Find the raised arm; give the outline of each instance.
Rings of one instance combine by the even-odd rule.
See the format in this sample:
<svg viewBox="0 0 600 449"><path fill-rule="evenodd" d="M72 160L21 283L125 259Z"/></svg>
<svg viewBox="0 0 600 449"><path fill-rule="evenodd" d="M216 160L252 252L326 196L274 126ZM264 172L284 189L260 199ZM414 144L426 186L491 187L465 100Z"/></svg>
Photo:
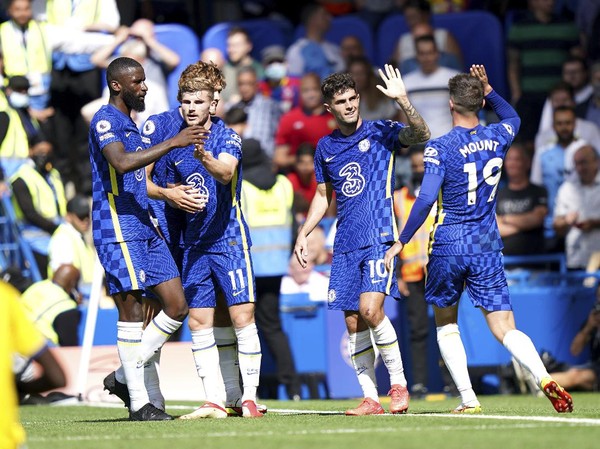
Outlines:
<svg viewBox="0 0 600 449"><path fill-rule="evenodd" d="M406 146L427 141L430 137L430 131L427 125L421 116L415 109L409 101L404 84L401 77L400 71L387 63L385 66L385 73L379 68L379 75L385 83L385 87L379 85L375 86L383 93L390 98L396 101L404 113L409 126L402 129L399 134L399 139L402 144Z"/></svg>
<svg viewBox="0 0 600 449"><path fill-rule="evenodd" d="M520 119L515 109L497 93L493 89L489 83L486 71L484 65L472 65L470 69L470 74L480 80L484 87L484 94L486 101L488 101L490 105L501 121L509 120L518 127L520 124ZM515 130L515 135L517 131Z"/></svg>

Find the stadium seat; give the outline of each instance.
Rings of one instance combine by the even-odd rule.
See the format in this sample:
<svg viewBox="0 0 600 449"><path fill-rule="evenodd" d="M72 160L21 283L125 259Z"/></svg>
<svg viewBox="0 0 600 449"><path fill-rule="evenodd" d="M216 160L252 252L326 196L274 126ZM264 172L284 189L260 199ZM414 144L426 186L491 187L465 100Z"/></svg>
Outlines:
<svg viewBox="0 0 600 449"><path fill-rule="evenodd" d="M202 48L219 48L226 56L226 42L229 29L233 26L240 26L248 32L253 43L252 56L259 61L261 60L261 51L266 47L272 45L279 45L287 48L291 39L291 31L292 27L290 23L284 20L274 19L251 19L247 20L234 22L224 22L216 24L209 28L204 34L202 38Z"/></svg>
<svg viewBox="0 0 600 449"><path fill-rule="evenodd" d="M10 195L2 195L0 203L0 252L2 255L2 262L5 268L12 266L18 267L22 270L22 274L33 282L42 281L41 275L31 249L26 240L20 237L19 228L14 209L10 199Z"/></svg>
<svg viewBox="0 0 600 449"><path fill-rule="evenodd" d="M463 53L465 70L473 64L484 64L488 73L490 83L498 93L505 97L508 93L506 79L505 46L504 34L502 24L493 14L482 11L466 11L468 12L433 15L433 27L448 29L456 37ZM389 60L395 49L400 36L409 30L402 15L392 15L382 22L377 33L376 42L378 51L377 60L378 64L384 64Z"/></svg>
<svg viewBox="0 0 600 449"><path fill-rule="evenodd" d="M332 20L330 29L326 35L326 39L339 45L345 36L353 35L357 37L361 42L367 56L372 63L376 64L377 61L374 49L374 36L368 24L357 16L353 15L334 17ZM294 35L294 41L305 36L305 27L302 25L297 25Z"/></svg>
<svg viewBox="0 0 600 449"><path fill-rule="evenodd" d="M199 40L196 35L189 27L179 24L157 24L155 27L155 33L157 40L179 54L180 58L180 64L167 76L167 93L170 107L173 108L179 105L177 100L178 82L181 73L187 66L198 61L200 53L200 47Z"/></svg>

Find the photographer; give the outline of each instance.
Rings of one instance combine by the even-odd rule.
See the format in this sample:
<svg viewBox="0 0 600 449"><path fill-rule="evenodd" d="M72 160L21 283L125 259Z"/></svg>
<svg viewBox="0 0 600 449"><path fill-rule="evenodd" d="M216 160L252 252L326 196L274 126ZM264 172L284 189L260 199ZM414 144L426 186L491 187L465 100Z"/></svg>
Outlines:
<svg viewBox="0 0 600 449"><path fill-rule="evenodd" d="M598 382L600 378L600 286L597 291L597 299L586 321L581 328L572 341L570 350L572 354L576 356L580 354L588 344L590 348L590 356L588 362L582 365L574 366L563 372L551 373L551 376L566 389L575 389L587 391L597 391L599 386Z"/></svg>

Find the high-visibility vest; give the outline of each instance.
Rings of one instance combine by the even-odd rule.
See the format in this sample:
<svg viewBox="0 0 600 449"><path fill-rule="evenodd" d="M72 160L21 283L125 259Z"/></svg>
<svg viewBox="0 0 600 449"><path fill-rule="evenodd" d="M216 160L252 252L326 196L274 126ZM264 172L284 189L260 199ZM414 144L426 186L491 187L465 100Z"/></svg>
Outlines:
<svg viewBox="0 0 600 449"><path fill-rule="evenodd" d="M45 34L45 25L32 19L27 26L27 46L23 44L22 37L15 29L15 24L11 21L4 22L0 26L0 35L2 51L4 56L4 68L5 72L8 77L19 75L26 76L30 73L46 74L51 72L52 64L52 52Z"/></svg>
<svg viewBox="0 0 600 449"><path fill-rule="evenodd" d="M36 211L45 218L57 222L66 215L66 201L64 187L60 175L57 170L53 169L49 172L47 180L33 167L29 164L23 164L10 179L11 183L20 178L24 181L32 198L33 205ZM14 196L12 198L16 218L22 220L24 216L22 211Z"/></svg>
<svg viewBox="0 0 600 449"><path fill-rule="evenodd" d="M61 223L51 237L51 242L55 239L62 243L61 251L69 251L73 254L71 264L80 271L80 279L83 284L91 284L93 279L93 273L95 257L95 253L93 248L86 244L81 234L69 223ZM49 264L48 269L48 278L51 279L54 273ZM48 257L52 257L51 253Z"/></svg>
<svg viewBox="0 0 600 449"><path fill-rule="evenodd" d="M77 303L59 286L48 279L32 284L21 296L21 301L29 317L44 336L55 344L59 344L59 339L53 327L53 322L59 314L77 307Z"/></svg>
<svg viewBox="0 0 600 449"><path fill-rule="evenodd" d="M402 279L406 282L417 282L423 279L428 258L428 244L430 231L433 225L435 214L431 213L413 237L404 247L400 256L402 261L401 272ZM416 199L409 191L408 187L403 187L394 193L394 203L395 213L398 220L399 229L403 229Z"/></svg>
<svg viewBox="0 0 600 449"><path fill-rule="evenodd" d="M96 22L100 14L101 0L80 0L74 10L73 7L73 0L47 0L46 3L47 22L56 25L64 25L72 17L77 17L82 24L86 25L90 25Z"/></svg>
<svg viewBox="0 0 600 449"><path fill-rule="evenodd" d="M257 277L276 276L283 275L287 273L292 241L292 207L294 194L291 182L284 175L277 175L276 183L270 190L262 190L247 181L242 181L242 204L244 216L249 227L252 243L252 256L254 272Z"/></svg>
<svg viewBox="0 0 600 449"><path fill-rule="evenodd" d="M10 106L4 93L0 90L0 112L5 112L9 118L9 125L4 139L0 144L0 157L4 158L27 159L29 154L29 145L27 136L20 117L17 111Z"/></svg>

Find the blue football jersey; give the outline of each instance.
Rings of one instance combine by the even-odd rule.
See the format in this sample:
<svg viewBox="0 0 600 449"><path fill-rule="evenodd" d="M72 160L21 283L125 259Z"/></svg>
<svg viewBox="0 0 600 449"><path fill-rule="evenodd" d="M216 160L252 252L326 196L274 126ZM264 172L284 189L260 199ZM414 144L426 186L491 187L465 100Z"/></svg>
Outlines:
<svg viewBox="0 0 600 449"><path fill-rule="evenodd" d="M148 147L156 145L178 134L186 125L178 107L159 114L150 116L144 124L142 128L142 136L149 138ZM156 220L163 236L168 243L177 243L181 237L181 234L185 220L184 216L185 212L171 207L163 200L157 200L149 198L149 208L152 215ZM166 158L162 157L155 162L152 177L153 182L160 187L166 187Z"/></svg>
<svg viewBox="0 0 600 449"><path fill-rule="evenodd" d="M398 238L398 230L394 216L393 203L395 154L402 147L397 134L405 125L398 122L387 120L363 121L359 128L351 136L345 136L338 130L334 130L331 134L319 140L315 154L315 174L318 183L330 182L336 195L338 221L334 244L334 252L347 252L379 243L393 241Z"/></svg>
<svg viewBox="0 0 600 449"><path fill-rule="evenodd" d="M206 208L201 212L194 214L186 213L186 228L184 232L184 240L185 246L196 246L205 251L217 252L228 251L235 248L248 249L251 245L248 228L243 216L240 202L242 173L240 162L230 184L224 185L215 180L205 168L202 163L193 157L193 146L172 150L166 157L167 183L191 185L208 197ZM222 153L229 153L241 162L241 139L233 130L213 121L209 136L205 143L205 150L211 152L216 159Z"/></svg>
<svg viewBox="0 0 600 449"><path fill-rule="evenodd" d="M109 243L148 239L156 235L151 224L147 209L147 193L144 167L124 174L118 174L105 158L102 151L105 146L113 142L122 142L126 152L140 151L145 147L144 140L132 119L113 106L109 104L101 107L91 121L89 135L89 148L92 173L93 192L92 221L93 237L95 245Z"/></svg>
<svg viewBox="0 0 600 449"><path fill-rule="evenodd" d="M518 131L519 119L516 117L486 126L479 125L471 129L456 127L445 135L428 142L424 154L425 173L435 174L443 178L439 194L436 218L430 241L431 255L466 255L498 251L503 247L496 221L495 211L497 191L504 157Z"/></svg>

